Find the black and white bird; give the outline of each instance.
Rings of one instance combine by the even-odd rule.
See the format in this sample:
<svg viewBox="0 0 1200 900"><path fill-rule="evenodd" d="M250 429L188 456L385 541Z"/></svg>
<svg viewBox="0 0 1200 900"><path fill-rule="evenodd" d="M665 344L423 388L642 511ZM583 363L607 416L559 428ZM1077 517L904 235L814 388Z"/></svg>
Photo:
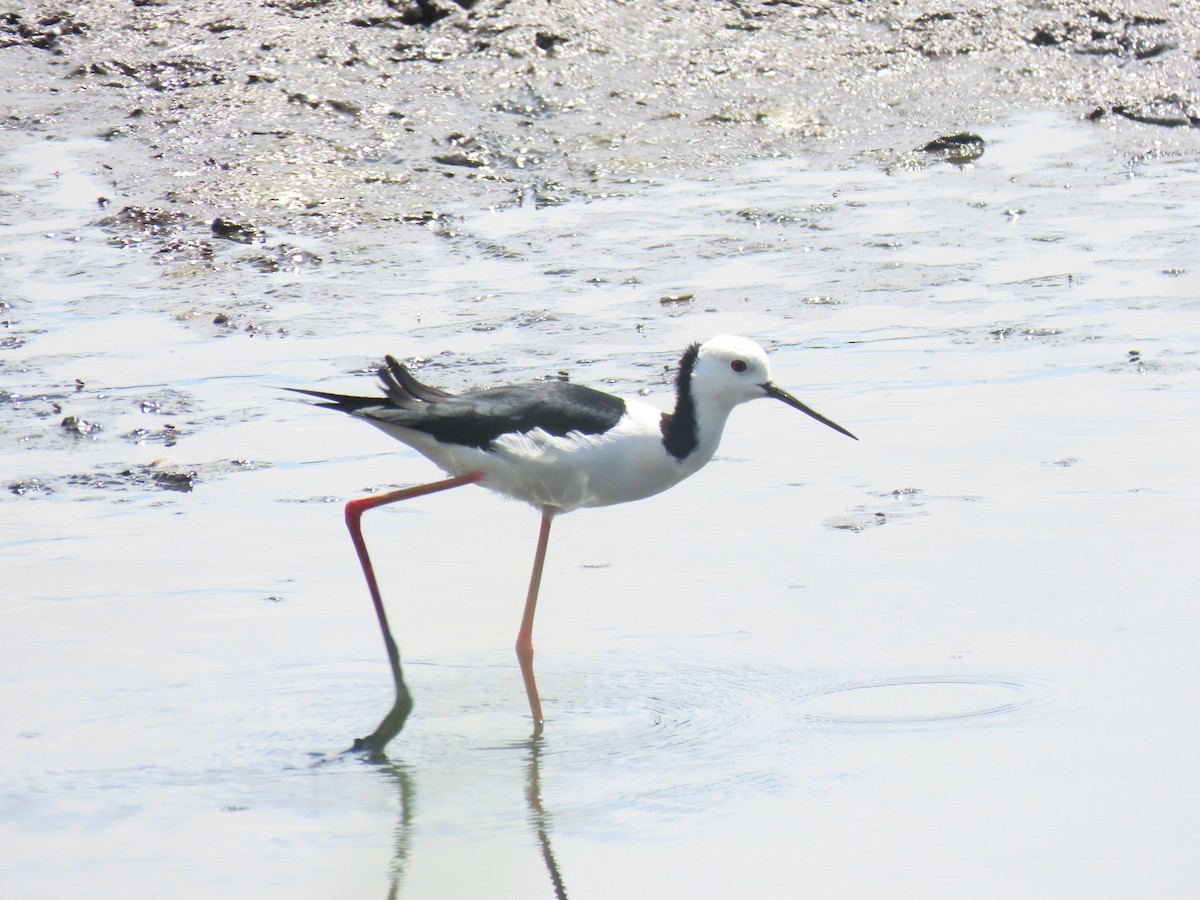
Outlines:
<svg viewBox="0 0 1200 900"><path fill-rule="evenodd" d="M399 731L412 707L359 522L365 509L473 483L532 505L543 514L537 549L516 649L534 722L534 736L540 735L544 721L532 668L532 626L551 522L556 515L578 509L636 501L660 493L700 470L716 453L728 415L738 404L761 398L777 399L849 437L858 439L843 427L817 413L771 380L767 355L756 343L741 337L721 336L687 347L680 360L672 412L571 383L550 380L453 394L420 383L405 366L390 356L378 371L386 396L366 397L293 389L322 401L316 405L359 417L429 458L449 476L446 480L349 501L345 515L367 579L390 658L397 691L396 703L374 734L356 742L355 747L378 752Z"/></svg>

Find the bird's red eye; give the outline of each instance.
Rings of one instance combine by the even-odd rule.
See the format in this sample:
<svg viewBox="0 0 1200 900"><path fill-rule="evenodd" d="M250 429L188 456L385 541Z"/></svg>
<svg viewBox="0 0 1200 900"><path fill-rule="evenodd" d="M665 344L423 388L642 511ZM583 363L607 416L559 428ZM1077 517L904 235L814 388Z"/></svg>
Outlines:
<svg viewBox="0 0 1200 900"><path fill-rule="evenodd" d="M735 359L730 364L732 370L737 373L742 373L746 371L748 367L746 362L740 359Z"/></svg>

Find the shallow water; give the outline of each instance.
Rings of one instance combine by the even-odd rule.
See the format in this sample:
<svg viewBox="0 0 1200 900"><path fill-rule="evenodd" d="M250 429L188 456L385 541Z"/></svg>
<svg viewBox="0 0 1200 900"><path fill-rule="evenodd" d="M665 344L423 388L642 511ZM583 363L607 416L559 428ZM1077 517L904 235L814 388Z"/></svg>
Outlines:
<svg viewBox="0 0 1200 900"><path fill-rule="evenodd" d="M162 245L102 219L96 198L112 193L89 142L28 142L6 154L0 268L7 308L0 373L0 453L4 637L0 886L8 896L206 896L252 886L257 896L729 897L1189 896L1198 794L1194 543L1200 158L1192 136L1034 116L982 130L988 148L973 167L901 158L891 168L832 170L796 159L749 163L714 181L634 184L628 196L546 208L464 210L454 221L316 238L272 235L263 247L215 243L211 260L156 252ZM537 526L533 512L466 490L373 514L367 523L418 707L384 765L337 754L374 725L390 701L388 672L338 504L363 490L432 478L430 465L372 430L287 401L274 385L366 388L365 368L385 352L430 359L424 376L449 388L558 373L665 403L671 366L685 341L728 330L771 344L776 380L863 438L858 445L770 403L737 411L715 464L662 498L561 518L553 536L535 642L548 728L534 744L511 647ZM266 272L253 260L286 244L283 266Z"/></svg>

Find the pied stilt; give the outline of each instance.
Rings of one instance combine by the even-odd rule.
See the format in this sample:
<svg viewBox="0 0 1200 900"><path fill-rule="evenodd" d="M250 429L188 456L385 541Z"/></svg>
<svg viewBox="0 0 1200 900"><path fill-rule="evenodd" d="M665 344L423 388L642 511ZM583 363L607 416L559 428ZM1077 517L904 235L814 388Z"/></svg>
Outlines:
<svg viewBox="0 0 1200 900"><path fill-rule="evenodd" d="M348 501L345 515L370 591L392 667L397 695L395 705L373 734L355 742L355 748L379 752L401 729L412 705L360 525L362 513L377 506L474 483L535 506L541 513L541 526L516 649L537 737L543 729L543 716L532 665L533 622L552 519L562 512L639 500L664 491L702 468L715 454L729 413L739 404L762 397L777 399L857 441L849 431L811 409L771 380L767 355L758 345L742 337L721 336L688 347L679 362L674 410L667 412L579 385L556 381L521 384L453 394L420 383L405 366L389 356L379 372L386 396L366 397L293 389L322 401L316 405L357 416L428 457L449 476L446 480Z"/></svg>

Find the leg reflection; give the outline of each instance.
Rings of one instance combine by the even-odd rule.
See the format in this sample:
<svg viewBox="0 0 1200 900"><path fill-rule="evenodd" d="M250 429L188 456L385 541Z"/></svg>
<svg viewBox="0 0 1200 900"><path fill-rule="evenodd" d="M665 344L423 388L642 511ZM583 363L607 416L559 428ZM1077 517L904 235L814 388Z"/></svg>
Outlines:
<svg viewBox="0 0 1200 900"><path fill-rule="evenodd" d="M544 808L541 795L540 772L540 757L542 742L536 737L529 742L530 752L526 766L526 797L531 822L534 826L540 849L557 900L568 900L564 882L552 849L550 819Z"/></svg>
<svg viewBox="0 0 1200 900"><path fill-rule="evenodd" d="M409 863L412 845L414 802L415 797L413 779L409 770L404 765L393 763L383 767L383 772L396 785L399 809L399 820L396 827L396 831L393 858L389 874L389 886L386 900L396 900L400 897L405 873Z"/></svg>
<svg viewBox="0 0 1200 900"><path fill-rule="evenodd" d="M412 863L412 849L417 826L416 791L414 770L405 764L389 762L378 766L379 773L387 783L395 785L399 816L395 827L394 848L389 874L387 896L388 900L396 900L403 895L405 877ZM552 829L551 819L543 804L541 793L540 770L541 740L532 740L528 743L529 753L525 765L525 795L528 818L534 829L540 854L550 879L554 897L558 900L568 900L563 877L554 853L551 839ZM323 760L321 764L332 762L331 758Z"/></svg>

